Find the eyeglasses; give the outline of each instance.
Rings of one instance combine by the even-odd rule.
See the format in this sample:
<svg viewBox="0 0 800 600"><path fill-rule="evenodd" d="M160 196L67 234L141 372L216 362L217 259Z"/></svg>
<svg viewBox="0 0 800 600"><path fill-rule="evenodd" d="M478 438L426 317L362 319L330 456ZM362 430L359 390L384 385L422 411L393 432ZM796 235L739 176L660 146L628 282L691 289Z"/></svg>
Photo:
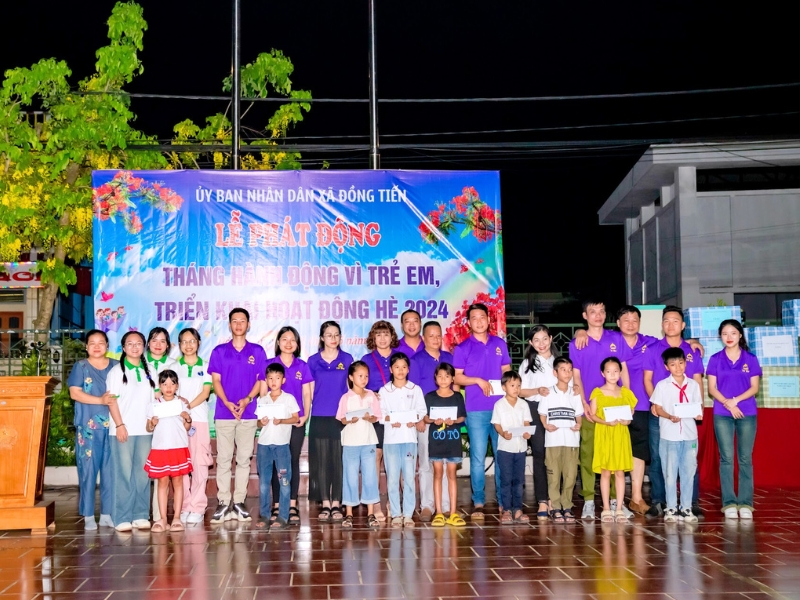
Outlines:
<svg viewBox="0 0 800 600"><path fill-rule="evenodd" d="M341 334L339 333L335 333L337 334L326 334L322 337L325 339L337 339L341 337Z"/></svg>
<svg viewBox="0 0 800 600"><path fill-rule="evenodd" d="M125 344L125 347L132 348L143 348L144 344L140 342L129 342Z"/></svg>
<svg viewBox="0 0 800 600"><path fill-rule="evenodd" d="M180 344L193 346L191 345L197 345L198 342L194 339L185 339L187 340L182 340L181 339Z"/></svg>

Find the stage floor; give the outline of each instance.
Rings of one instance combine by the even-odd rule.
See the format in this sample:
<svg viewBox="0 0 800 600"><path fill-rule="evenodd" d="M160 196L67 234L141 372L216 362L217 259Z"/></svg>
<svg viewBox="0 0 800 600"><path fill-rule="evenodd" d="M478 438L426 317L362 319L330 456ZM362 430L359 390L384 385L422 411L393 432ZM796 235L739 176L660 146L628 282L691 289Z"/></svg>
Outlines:
<svg viewBox="0 0 800 600"><path fill-rule="evenodd" d="M56 501L57 527L51 535L33 537L27 532L0 532L0 598L30 599L179 599L187 600L307 598L312 599L365 598L617 598L625 597L689 599L694 598L800 598L800 492L764 491L757 493L754 522L725 521L717 509L718 498L709 494L702 499L707 518L694 525L670 524L638 517L627 524L602 525L598 522L561 525L533 520L530 525L501 526L491 504L484 525L439 529L418 523L415 529L368 531L364 512L350 531L309 518L309 504L301 499L302 527L275 533L256 531L252 522L197 526L182 533L118 533L105 528L85 534L77 509L76 488L48 490L44 499ZM460 479L461 504L466 505L469 480ZM247 506L257 509L257 498L248 498ZM529 475L527 490L533 490Z"/></svg>

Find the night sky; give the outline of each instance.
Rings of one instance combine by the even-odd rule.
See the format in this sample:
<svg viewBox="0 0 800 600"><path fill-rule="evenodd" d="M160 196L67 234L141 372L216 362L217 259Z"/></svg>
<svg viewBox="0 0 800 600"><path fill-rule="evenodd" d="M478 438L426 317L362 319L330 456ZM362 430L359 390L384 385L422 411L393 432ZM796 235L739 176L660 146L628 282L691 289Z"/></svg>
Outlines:
<svg viewBox="0 0 800 600"><path fill-rule="evenodd" d="M785 4L762 2L735 10L730 3L633 3L485 1L377 0L379 94L383 98L443 98L578 95L749 86L800 81L794 21L786 14ZM614 307L624 300L624 252L621 227L598 227L596 212L651 141L775 137L792 137L800 132L800 118L795 114L714 120L710 118L800 111L800 88L651 98L542 102L380 105L381 143L556 142L556 147L513 152L485 150L465 152L424 148L382 151L382 168L501 170L507 291L512 292L569 292L603 297ZM278 48L294 61L294 87L310 90L316 98L367 98L368 2L256 2L242 0L243 30L242 63L250 62L261 51ZM128 89L132 92L220 95L222 78L230 73L230 2L204 0L187 3L143 0L148 29L142 55L145 71ZM29 65L46 56L67 60L77 81L92 72L95 50L106 43L106 22L114 2L71 3L48 1L5 5L0 48L0 69ZM316 104L301 125L290 133L296 143L368 143L368 105ZM172 125L188 117L200 122L226 105L207 101L134 99L139 129L169 139ZM335 168L367 168L367 152L305 154L307 168L318 168L324 158ZM531 131L397 138L395 134L500 130ZM256 128L266 125L267 105L248 113L244 125ZM590 140L605 141L598 149L573 148L566 143ZM637 122L646 125L577 128L581 126ZM681 123L652 123L692 119Z"/></svg>

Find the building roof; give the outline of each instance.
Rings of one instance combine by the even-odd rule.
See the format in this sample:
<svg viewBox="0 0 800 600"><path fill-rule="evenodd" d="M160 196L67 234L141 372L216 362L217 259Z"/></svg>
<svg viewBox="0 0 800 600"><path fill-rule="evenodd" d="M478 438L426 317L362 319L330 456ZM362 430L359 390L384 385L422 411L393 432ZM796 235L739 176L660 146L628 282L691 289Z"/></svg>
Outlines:
<svg viewBox="0 0 800 600"><path fill-rule="evenodd" d="M624 223L625 219L638 214L641 207L651 204L660 194L660 187L674 184L674 168L682 166L692 166L699 169L738 168L773 166L800 166L800 140L789 140L720 142L652 145L637 162L598 211L600 225Z"/></svg>

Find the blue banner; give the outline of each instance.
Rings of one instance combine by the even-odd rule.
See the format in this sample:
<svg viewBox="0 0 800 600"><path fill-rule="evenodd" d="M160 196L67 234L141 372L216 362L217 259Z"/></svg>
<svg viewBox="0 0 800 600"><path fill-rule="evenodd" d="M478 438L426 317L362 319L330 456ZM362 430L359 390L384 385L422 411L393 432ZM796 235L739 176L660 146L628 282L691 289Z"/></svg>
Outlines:
<svg viewBox="0 0 800 600"><path fill-rule="evenodd" d="M233 307L244 307L251 314L250 340L262 344L270 357L279 328L290 324L300 331L305 358L317 350L320 323L332 319L341 323L343 349L360 356L371 323L382 318L394 323L400 337L400 313L410 308L441 324L447 349L468 336L465 308L477 300L489 305L494 333L505 334L505 316L499 178L498 172L333 171L97 171L93 173L95 326L108 332L111 350L119 352L121 335L133 328L145 333L155 326L167 327L176 343L179 329L194 326L202 335L201 355L207 357L214 346L229 339L228 314Z"/></svg>

